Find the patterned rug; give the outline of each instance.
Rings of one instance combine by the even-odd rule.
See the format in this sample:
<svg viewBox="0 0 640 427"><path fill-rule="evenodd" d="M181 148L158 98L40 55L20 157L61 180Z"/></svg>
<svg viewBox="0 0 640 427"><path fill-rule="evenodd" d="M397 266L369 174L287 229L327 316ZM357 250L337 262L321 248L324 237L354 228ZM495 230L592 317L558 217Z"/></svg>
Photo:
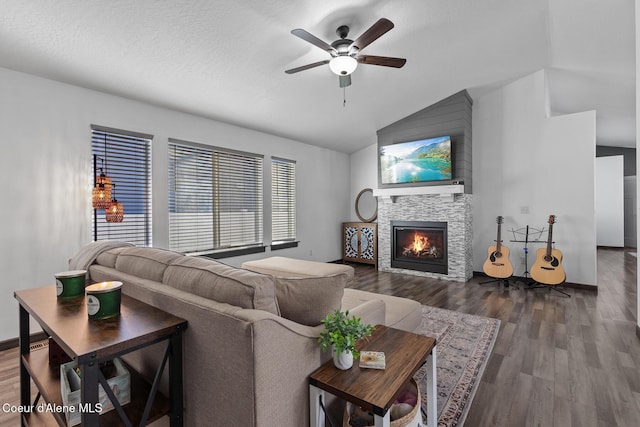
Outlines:
<svg viewBox="0 0 640 427"><path fill-rule="evenodd" d="M436 338L437 344L436 348L438 426L453 427L463 425L470 406L494 345L499 330L500 320L471 315L422 305L422 322L415 332L424 335ZM424 413L426 413L426 367L422 367L414 377L420 388Z"/></svg>

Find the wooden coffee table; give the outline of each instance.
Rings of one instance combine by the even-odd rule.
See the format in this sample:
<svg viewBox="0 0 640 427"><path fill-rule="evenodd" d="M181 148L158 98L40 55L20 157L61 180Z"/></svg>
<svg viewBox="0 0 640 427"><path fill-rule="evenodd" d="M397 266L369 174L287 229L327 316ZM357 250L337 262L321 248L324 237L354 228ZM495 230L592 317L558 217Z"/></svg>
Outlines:
<svg viewBox="0 0 640 427"><path fill-rule="evenodd" d="M325 401L323 396L325 391L355 404L373 413L376 427L390 427L389 409L403 387L423 364L427 362L427 425L431 427L437 426L437 409L436 340L430 337L378 325L369 340L359 346L359 350L381 351L385 353L386 370L359 368L359 361L355 359L353 368L344 371L335 368L331 360L310 375L310 427L324 427L325 417L321 406Z"/></svg>

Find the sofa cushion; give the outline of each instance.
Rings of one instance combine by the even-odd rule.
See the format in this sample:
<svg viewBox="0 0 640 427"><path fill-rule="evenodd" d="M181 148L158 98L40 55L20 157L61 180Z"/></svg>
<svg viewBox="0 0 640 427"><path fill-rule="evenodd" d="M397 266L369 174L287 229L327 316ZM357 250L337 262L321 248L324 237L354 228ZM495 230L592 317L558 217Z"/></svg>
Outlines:
<svg viewBox="0 0 640 427"><path fill-rule="evenodd" d="M116 248L110 249L100 253L96 258L96 263L100 265L112 268L115 268L117 258L120 253L125 247Z"/></svg>
<svg viewBox="0 0 640 427"><path fill-rule="evenodd" d="M184 291L192 293L202 297L248 309L260 309L278 315L279 311L277 305L273 277L229 266L209 258L185 256L174 260L167 268L162 279L163 283Z"/></svg>
<svg viewBox="0 0 640 427"><path fill-rule="evenodd" d="M242 268L261 273L268 274L280 277L318 277L335 275L344 273L348 275L348 279L352 280L354 276L354 268L348 265L342 264L321 262L289 258L285 257L276 256L257 260L244 262Z"/></svg>
<svg viewBox="0 0 640 427"><path fill-rule="evenodd" d="M179 253L167 250L153 248L139 247L129 247L123 249L119 254L115 263L115 268L120 271L145 279L161 282L166 268L170 263L176 259L184 257L184 255Z"/></svg>
<svg viewBox="0 0 640 427"><path fill-rule="evenodd" d="M385 306L385 317L384 324L387 326L407 331L412 332L419 326L422 319L422 311L420 303L410 299L353 289L348 288L344 292L341 310L344 311L349 310L371 300L380 300L384 302Z"/></svg>
<svg viewBox="0 0 640 427"><path fill-rule="evenodd" d="M341 307L341 301L348 278L348 274L339 274L334 276L318 277L294 278L275 277L276 294L281 316L295 322L310 326L318 326L326 315Z"/></svg>

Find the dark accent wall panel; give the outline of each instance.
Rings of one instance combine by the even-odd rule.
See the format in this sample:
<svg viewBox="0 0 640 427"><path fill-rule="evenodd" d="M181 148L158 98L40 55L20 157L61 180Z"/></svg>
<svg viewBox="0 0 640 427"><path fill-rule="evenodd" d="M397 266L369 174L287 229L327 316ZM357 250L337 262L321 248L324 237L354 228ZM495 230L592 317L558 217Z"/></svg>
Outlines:
<svg viewBox="0 0 640 427"><path fill-rule="evenodd" d="M456 181L464 181L465 193L472 194L472 100L465 89L464 90L377 131L378 147L397 143L448 135L452 137L453 180L449 181L443 181L394 185L382 185L379 172L378 174L379 188L389 188L421 186L449 185ZM380 168L378 155L378 173Z"/></svg>

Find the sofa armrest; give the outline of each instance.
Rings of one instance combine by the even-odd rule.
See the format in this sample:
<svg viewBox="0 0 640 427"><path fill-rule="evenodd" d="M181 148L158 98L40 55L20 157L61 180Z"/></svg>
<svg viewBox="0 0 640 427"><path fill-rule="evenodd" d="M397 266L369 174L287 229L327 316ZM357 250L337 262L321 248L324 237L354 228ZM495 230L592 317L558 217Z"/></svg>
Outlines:
<svg viewBox="0 0 640 427"><path fill-rule="evenodd" d="M297 427L308 424L309 398L308 376L325 362L331 359L331 351L322 352L317 341L320 333L326 331L323 325L313 327L302 325L260 310L240 310L233 315L251 324L253 333L254 346L256 415L257 419L270 420L272 424L282 427ZM383 323L385 306L381 300L370 300L351 309L349 313L361 318L363 322L378 324Z"/></svg>
<svg viewBox="0 0 640 427"><path fill-rule="evenodd" d="M303 325L282 317L274 315L262 310L242 309L235 312L234 316L247 322L254 323L258 321L269 319L279 324L284 328L302 337L311 338L318 338L320 333L325 330L323 325L311 326ZM379 300L369 300L349 309L349 315L361 318L362 322L374 325L379 324L384 324L385 316L385 305L383 301Z"/></svg>
<svg viewBox="0 0 640 427"><path fill-rule="evenodd" d="M385 313L386 307L383 301L379 300L370 300L350 309L349 310L349 315L352 316L360 317L364 324L369 324L376 325L385 323Z"/></svg>
<svg viewBox="0 0 640 427"><path fill-rule="evenodd" d="M246 309L241 309L234 313L234 316L239 319L249 323L255 323L261 321L269 320L279 324L282 328L303 338L312 338L317 339L320 333L324 331L324 325L310 326L304 325L274 314L262 310Z"/></svg>

